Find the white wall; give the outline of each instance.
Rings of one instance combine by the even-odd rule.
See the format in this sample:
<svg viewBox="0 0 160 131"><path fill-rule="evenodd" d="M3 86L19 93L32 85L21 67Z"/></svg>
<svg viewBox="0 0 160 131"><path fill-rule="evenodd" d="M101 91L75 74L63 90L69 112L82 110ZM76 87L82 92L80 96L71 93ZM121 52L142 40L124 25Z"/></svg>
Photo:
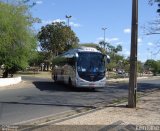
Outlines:
<svg viewBox="0 0 160 131"><path fill-rule="evenodd" d="M13 78L0 78L0 87L11 85L16 84L20 82L21 82L21 77L17 77Z"/></svg>

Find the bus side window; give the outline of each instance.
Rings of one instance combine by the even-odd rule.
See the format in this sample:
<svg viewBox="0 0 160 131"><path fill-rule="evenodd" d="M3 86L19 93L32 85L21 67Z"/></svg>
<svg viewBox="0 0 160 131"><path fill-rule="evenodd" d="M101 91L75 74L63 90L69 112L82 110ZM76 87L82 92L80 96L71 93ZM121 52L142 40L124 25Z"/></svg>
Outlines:
<svg viewBox="0 0 160 131"><path fill-rule="evenodd" d="M68 64L72 66L74 66L75 61L74 58L68 58L67 61Z"/></svg>

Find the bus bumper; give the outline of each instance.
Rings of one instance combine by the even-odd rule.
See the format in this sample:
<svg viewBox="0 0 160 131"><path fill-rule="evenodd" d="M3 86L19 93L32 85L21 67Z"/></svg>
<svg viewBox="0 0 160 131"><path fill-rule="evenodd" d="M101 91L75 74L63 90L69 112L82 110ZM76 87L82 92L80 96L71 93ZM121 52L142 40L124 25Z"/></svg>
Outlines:
<svg viewBox="0 0 160 131"><path fill-rule="evenodd" d="M82 80L84 79L76 80L76 87L83 88L101 88L106 87L106 78L103 79L98 81L93 82Z"/></svg>

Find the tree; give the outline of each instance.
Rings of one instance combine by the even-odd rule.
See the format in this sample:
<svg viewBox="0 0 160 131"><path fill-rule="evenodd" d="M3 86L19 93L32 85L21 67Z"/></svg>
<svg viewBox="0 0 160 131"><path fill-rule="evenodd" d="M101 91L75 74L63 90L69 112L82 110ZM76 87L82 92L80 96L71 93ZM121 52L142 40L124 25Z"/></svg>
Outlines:
<svg viewBox="0 0 160 131"><path fill-rule="evenodd" d="M4 64L5 72L4 70L3 77L8 77L8 74L11 73L15 73L18 69L22 69L26 67L28 65L28 61L29 59L35 51L37 45L36 40L36 38L31 28L34 20L29 12L28 8L24 5L16 5L6 4L1 2L0 5L0 32L1 30L0 37L0 49L1 47L0 54L0 64Z"/></svg>
<svg viewBox="0 0 160 131"><path fill-rule="evenodd" d="M52 24L48 24L48 25L42 27L40 32L38 33L38 37L42 51L46 51L50 53L53 56L55 56L71 48L73 48L78 45L79 40L78 38L70 27L66 26L64 22L53 22Z"/></svg>
<svg viewBox="0 0 160 131"><path fill-rule="evenodd" d="M38 3L33 1L33 0L1 0L0 3L2 1L3 2L10 3L8 4L20 5L24 5L24 4L30 8L36 5Z"/></svg>
<svg viewBox="0 0 160 131"><path fill-rule="evenodd" d="M106 45L110 44L104 41L100 41L99 43L100 47L105 49L106 47Z"/></svg>
<svg viewBox="0 0 160 131"><path fill-rule="evenodd" d="M141 61L137 61L137 72L140 73L140 77L142 75L144 70L143 63Z"/></svg>
<svg viewBox="0 0 160 131"><path fill-rule="evenodd" d="M160 34L160 21L159 17L157 17L158 19L152 21L147 23L143 28L144 28L144 31L146 35L156 35ZM158 7L157 12L160 16L160 0L148 0L148 3L152 6L154 4L158 4ZM160 47L159 49L160 45L160 41L158 40L156 44L157 46L157 50L155 51L155 55L156 54L160 53Z"/></svg>
<svg viewBox="0 0 160 131"><path fill-rule="evenodd" d="M156 34L160 34L160 25L159 27L160 23L160 19L159 18L151 22L149 22L147 27L144 27L146 32L148 32L145 34L149 35ZM153 4L157 3L158 5L157 13L160 13L160 0L149 0L149 3L152 7Z"/></svg>
<svg viewBox="0 0 160 131"><path fill-rule="evenodd" d="M123 63L124 57L118 54L115 54L111 53L110 56L111 61L108 65L108 67L107 65L108 69L112 71L113 68L117 69L118 68L123 68L121 67L123 66L119 67L119 61L122 61Z"/></svg>
<svg viewBox="0 0 160 131"><path fill-rule="evenodd" d="M150 59L151 60L147 60L144 65L147 70L152 71L153 75L157 75L158 72L159 74L160 68L160 62L158 61L157 61Z"/></svg>
<svg viewBox="0 0 160 131"><path fill-rule="evenodd" d="M107 66L109 70L113 70L111 69L116 68L117 70L119 61L124 59L123 56L119 55L118 52L122 51L122 46L121 45L117 45L116 47L112 45L111 44L106 42L105 46L106 44L107 47L106 48L108 52L107 53L109 54L111 61L108 65L109 66Z"/></svg>
<svg viewBox="0 0 160 131"><path fill-rule="evenodd" d="M49 71L49 67L51 66L51 61L53 60L50 59L51 57L49 52L41 51L36 51L38 52L34 55L36 56L32 56L34 57L30 59L29 62L29 66L34 67L41 67L41 71Z"/></svg>

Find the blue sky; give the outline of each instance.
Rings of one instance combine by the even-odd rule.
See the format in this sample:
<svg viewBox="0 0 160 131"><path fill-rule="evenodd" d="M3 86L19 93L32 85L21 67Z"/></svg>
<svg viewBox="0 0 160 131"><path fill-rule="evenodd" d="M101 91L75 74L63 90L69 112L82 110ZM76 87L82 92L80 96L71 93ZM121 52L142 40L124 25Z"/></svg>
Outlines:
<svg viewBox="0 0 160 131"><path fill-rule="evenodd" d="M32 8L31 11L32 15L41 19L43 23L34 25L35 30L40 30L40 27L54 21L65 21L67 25L66 15L71 15L70 23L71 27L79 38L81 43L91 43L89 42L97 43L104 39L104 33L102 29L103 27L107 27L106 34L106 41L110 43L115 46L121 44L124 50L120 53L126 57L130 55L131 31L130 32L131 26L131 14L132 0L74 0L32 0L38 4ZM160 55L155 55L155 52L158 51L156 44L159 39L158 35L150 36L145 35L142 27L147 24L147 22L154 20L158 17L158 14L156 13L157 5L152 6L148 5L148 0L139 0L139 20L138 27L139 25L138 43L138 59L144 62L148 58L152 58L156 60L160 59Z"/></svg>

